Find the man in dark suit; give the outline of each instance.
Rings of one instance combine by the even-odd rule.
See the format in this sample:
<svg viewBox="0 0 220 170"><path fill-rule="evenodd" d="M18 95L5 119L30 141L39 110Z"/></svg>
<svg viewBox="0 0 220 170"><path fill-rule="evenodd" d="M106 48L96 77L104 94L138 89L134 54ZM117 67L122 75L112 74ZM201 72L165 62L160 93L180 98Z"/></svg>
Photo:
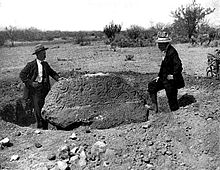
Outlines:
<svg viewBox="0 0 220 170"><path fill-rule="evenodd" d="M159 72L158 77L157 77L152 81L148 84L148 92L149 92L152 103L152 105L151 109L153 109L156 113L158 112L157 93L159 91L163 89L165 89L166 94L168 99L169 106L171 111L174 111L179 109L178 101L177 99L178 89L183 88L185 85L182 73L183 68L182 67L182 63L175 48L170 44L171 40L171 39L166 32L160 32L157 39L158 47L162 53L162 61Z"/></svg>
<svg viewBox="0 0 220 170"><path fill-rule="evenodd" d="M50 76L57 81L58 81L60 77L49 65L46 61L44 61L46 57L46 50L49 48L45 48L42 44L39 44L35 46L35 50L33 54L31 55L36 55L36 59L30 62L22 69L20 73L20 77L22 81L25 85L24 90L24 98L26 99L30 99L33 103L34 111L36 119L37 124L37 128L48 129L48 123L42 118L41 114L41 110L45 102L45 98L49 91L51 86L50 85L50 81L49 76Z"/></svg>

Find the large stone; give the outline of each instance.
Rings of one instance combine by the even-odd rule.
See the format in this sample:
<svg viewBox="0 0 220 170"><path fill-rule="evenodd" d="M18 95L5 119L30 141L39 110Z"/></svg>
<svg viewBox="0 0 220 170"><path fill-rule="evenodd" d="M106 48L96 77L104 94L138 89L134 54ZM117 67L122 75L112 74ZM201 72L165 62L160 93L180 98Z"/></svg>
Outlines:
<svg viewBox="0 0 220 170"><path fill-rule="evenodd" d="M64 80L55 83L51 90L47 96L45 102L42 115L45 120L58 127L65 129L70 129L79 125L89 125L93 128L100 128L98 129L114 127L123 124L135 122L139 122L146 121L148 117L148 110L144 105L144 101L140 94L138 90L136 89L124 79L120 77L113 74L88 74L75 78L71 78Z"/></svg>

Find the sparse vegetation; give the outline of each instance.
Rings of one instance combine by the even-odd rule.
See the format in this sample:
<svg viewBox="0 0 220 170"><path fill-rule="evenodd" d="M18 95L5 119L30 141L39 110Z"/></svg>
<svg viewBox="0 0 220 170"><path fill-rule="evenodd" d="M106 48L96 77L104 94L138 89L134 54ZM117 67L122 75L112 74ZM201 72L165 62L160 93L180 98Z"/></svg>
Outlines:
<svg viewBox="0 0 220 170"><path fill-rule="evenodd" d="M115 38L116 34L119 34L121 31L122 26L119 24L118 25L116 24L112 21L110 24L105 26L103 31L109 40L110 44Z"/></svg>

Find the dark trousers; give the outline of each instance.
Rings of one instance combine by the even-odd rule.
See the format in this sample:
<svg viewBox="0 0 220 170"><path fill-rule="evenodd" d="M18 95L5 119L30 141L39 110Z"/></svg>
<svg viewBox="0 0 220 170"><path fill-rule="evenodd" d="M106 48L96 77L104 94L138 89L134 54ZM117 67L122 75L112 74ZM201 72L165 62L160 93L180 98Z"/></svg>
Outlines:
<svg viewBox="0 0 220 170"><path fill-rule="evenodd" d="M37 88L36 88L33 93L32 95L32 99L34 107L34 112L37 124L37 128L46 129L48 129L48 122L43 119L41 113L41 111L45 102L45 98L48 92L49 91L42 86L41 86Z"/></svg>
<svg viewBox="0 0 220 170"><path fill-rule="evenodd" d="M174 111L179 109L179 106L177 98L178 89L176 87L173 80L166 80L162 81L161 79L158 79L157 83L155 80L151 81L148 85L148 91L150 95L152 103L157 105L157 92L163 89L165 89L166 95L168 99L169 106L171 111Z"/></svg>

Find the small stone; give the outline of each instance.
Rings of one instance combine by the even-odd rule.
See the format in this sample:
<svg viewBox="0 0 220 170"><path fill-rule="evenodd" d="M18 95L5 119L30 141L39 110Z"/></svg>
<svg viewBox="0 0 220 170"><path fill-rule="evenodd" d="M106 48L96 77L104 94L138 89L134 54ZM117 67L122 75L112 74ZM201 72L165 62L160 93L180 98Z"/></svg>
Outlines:
<svg viewBox="0 0 220 170"><path fill-rule="evenodd" d="M21 136L21 132L19 131L15 133L15 136Z"/></svg>
<svg viewBox="0 0 220 170"><path fill-rule="evenodd" d="M165 141L167 142L171 142L173 140L169 137L165 137Z"/></svg>
<svg viewBox="0 0 220 170"><path fill-rule="evenodd" d="M103 156L104 158L104 160L111 160L115 158L115 154L116 154L114 150L112 149L107 148Z"/></svg>
<svg viewBox="0 0 220 170"><path fill-rule="evenodd" d="M70 150L70 154L72 155L76 155L79 150L79 147L74 147L74 148Z"/></svg>
<svg viewBox="0 0 220 170"><path fill-rule="evenodd" d="M148 146L152 146L154 144L153 141L149 141L148 144Z"/></svg>
<svg viewBox="0 0 220 170"><path fill-rule="evenodd" d="M88 129L84 132L89 133L91 133L91 131L92 130Z"/></svg>
<svg viewBox="0 0 220 170"><path fill-rule="evenodd" d="M59 149L58 153L59 151L59 156L58 157L64 160L65 159L69 159L70 155L70 147L67 145L63 146Z"/></svg>
<svg viewBox="0 0 220 170"><path fill-rule="evenodd" d="M0 144L5 145L9 144L10 142L9 138L7 137L3 139L0 141Z"/></svg>
<svg viewBox="0 0 220 170"><path fill-rule="evenodd" d="M72 133L72 134L69 138L73 140L76 140L77 138L76 134L74 133Z"/></svg>
<svg viewBox="0 0 220 170"><path fill-rule="evenodd" d="M15 161L19 159L20 157L18 155L15 155L11 156L10 162L11 161Z"/></svg>
<svg viewBox="0 0 220 170"><path fill-rule="evenodd" d="M146 124L142 126L143 129L147 129L151 127L151 126L150 122L147 122Z"/></svg>
<svg viewBox="0 0 220 170"><path fill-rule="evenodd" d="M57 164L57 165L59 169L60 170L67 170L68 168L68 164L66 162L62 161L58 161Z"/></svg>
<svg viewBox="0 0 220 170"><path fill-rule="evenodd" d="M153 165L151 164L147 164L145 165L149 168L153 168Z"/></svg>
<svg viewBox="0 0 220 170"><path fill-rule="evenodd" d="M47 158L49 160L55 160L56 158L56 154L54 153L52 153L48 155Z"/></svg>
<svg viewBox="0 0 220 170"><path fill-rule="evenodd" d="M216 170L220 170L220 166L219 168L218 166Z"/></svg>
<svg viewBox="0 0 220 170"><path fill-rule="evenodd" d="M75 155L71 157L69 162L72 163L76 161L78 158L79 160L79 155Z"/></svg>
<svg viewBox="0 0 220 170"><path fill-rule="evenodd" d="M34 133L37 134L41 134L41 131L39 130L35 130Z"/></svg>
<svg viewBox="0 0 220 170"><path fill-rule="evenodd" d="M213 119L209 117L208 119L207 117L207 121L211 121Z"/></svg>
<svg viewBox="0 0 220 170"><path fill-rule="evenodd" d="M87 164L86 159L86 155L84 150L82 150L82 153L81 151L79 158L80 156L80 159L78 163L79 163L79 167L80 166L83 167L81 166L86 166L86 162Z"/></svg>
<svg viewBox="0 0 220 170"><path fill-rule="evenodd" d="M172 151L168 150L166 152L167 155L172 155Z"/></svg>
<svg viewBox="0 0 220 170"><path fill-rule="evenodd" d="M94 154L99 155L100 153L104 153L106 150L106 144L105 143L101 141L98 141L94 144L93 145L91 149L91 154L93 155Z"/></svg>
<svg viewBox="0 0 220 170"><path fill-rule="evenodd" d="M41 148L43 146L39 143L35 143L35 147L37 148Z"/></svg>
<svg viewBox="0 0 220 170"><path fill-rule="evenodd" d="M104 167L106 167L110 165L110 162L106 161L104 161L103 164Z"/></svg>

